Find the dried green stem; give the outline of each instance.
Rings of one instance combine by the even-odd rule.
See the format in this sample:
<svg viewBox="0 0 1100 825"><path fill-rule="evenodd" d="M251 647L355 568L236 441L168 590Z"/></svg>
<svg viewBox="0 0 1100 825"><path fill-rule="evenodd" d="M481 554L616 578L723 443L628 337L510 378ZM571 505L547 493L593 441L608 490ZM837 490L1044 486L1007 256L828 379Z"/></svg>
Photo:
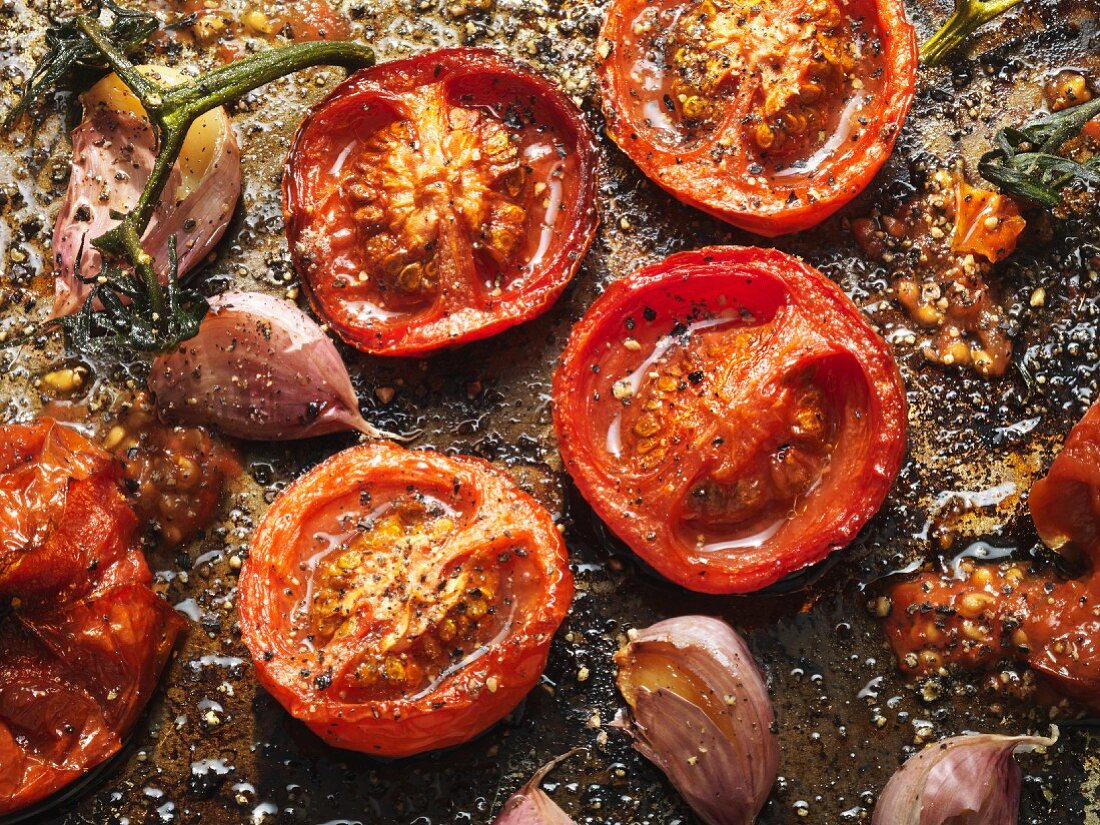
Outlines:
<svg viewBox="0 0 1100 825"><path fill-rule="evenodd" d="M956 0L954 12L937 32L920 47L920 60L927 65L934 66L939 65L975 31L983 25L1018 4L1022 0Z"/></svg>

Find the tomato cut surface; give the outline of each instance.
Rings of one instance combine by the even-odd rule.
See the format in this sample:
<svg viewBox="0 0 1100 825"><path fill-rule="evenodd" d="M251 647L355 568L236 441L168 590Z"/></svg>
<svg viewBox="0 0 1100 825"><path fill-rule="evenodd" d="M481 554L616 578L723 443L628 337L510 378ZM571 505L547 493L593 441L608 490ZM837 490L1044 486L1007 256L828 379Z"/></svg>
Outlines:
<svg viewBox="0 0 1100 825"><path fill-rule="evenodd" d="M916 39L899 0L787 0L766 4L741 0L614 0L609 7L597 48L601 61L602 96L610 135L648 177L681 200L746 230L769 236L802 230L822 221L862 191L889 155L914 95L917 60Z"/></svg>
<svg viewBox="0 0 1100 825"><path fill-rule="evenodd" d="M466 742L510 712L536 683L544 667L553 634L567 613L573 590L566 549L549 513L504 474L480 459L404 449L386 442L342 451L292 484L275 502L256 531L240 579L240 623L262 684L293 714L331 745L387 756L403 756Z"/></svg>
<svg viewBox="0 0 1100 825"><path fill-rule="evenodd" d="M134 539L137 520L119 490L120 465L78 433L49 419L32 424L0 426L0 651L0 814L18 810L52 794L117 752L147 702L184 620L150 590L151 575Z"/></svg>
<svg viewBox="0 0 1100 825"><path fill-rule="evenodd" d="M557 87L506 57L484 49L450 49L383 64L352 75L308 115L294 140L283 181L289 247L315 309L345 341L367 352L394 355L421 353L487 336L539 314L551 305L577 269L597 229L595 139L572 102Z"/></svg>
<svg viewBox="0 0 1100 825"><path fill-rule="evenodd" d="M846 545L881 505L902 463L906 439L906 400L901 378L889 350L852 303L834 284L804 262L773 249L715 247L676 255L612 283L574 329L553 381L554 423L567 470L593 509L629 547L667 578L693 590L718 593L748 592L764 587Z"/></svg>

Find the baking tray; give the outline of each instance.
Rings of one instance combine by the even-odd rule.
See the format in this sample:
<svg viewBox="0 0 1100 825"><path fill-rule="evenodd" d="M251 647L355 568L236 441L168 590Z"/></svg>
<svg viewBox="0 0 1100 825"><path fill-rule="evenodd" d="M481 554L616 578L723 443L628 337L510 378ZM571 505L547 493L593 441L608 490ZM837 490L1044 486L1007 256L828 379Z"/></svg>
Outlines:
<svg viewBox="0 0 1100 825"><path fill-rule="evenodd" d="M427 359L384 360L344 351L368 419L389 431L423 430L412 446L480 455L502 466L564 522L577 585L573 611L556 638L543 681L508 720L459 749L388 762L326 747L257 686L236 624L234 563L266 505L294 476L355 440L341 435L301 443L243 445L246 472L231 486L221 520L201 542L150 558L165 596L197 619L166 672L161 688L121 755L33 821L45 823L487 823L539 765L577 745L588 749L555 770L545 787L579 823L695 823L665 779L608 724L620 705L610 659L627 628L692 611L722 616L743 632L767 674L780 738L780 776L760 824L868 822L875 796L915 745L917 727L931 725L936 738L966 731L1047 731L1048 713L990 691L985 673L953 680L937 701L927 702L903 679L866 604L888 575L915 562L955 555L979 539L1026 556L1039 551L1019 497L1045 469L1065 433L1097 396L1100 236L1095 219L1064 225L1051 242L1024 249L999 269L998 285L1016 333L1016 361L1027 366L996 382L928 366L903 336L908 323L888 297L888 272L859 255L846 221L911 196L928 171L960 158L972 166L999 126L1021 122L1038 105L1043 78L1058 67L1098 68L1100 39L1097 3L1027 0L971 41L973 58L946 69L922 69L917 100L893 156L873 184L854 204L813 231L767 243L804 257L838 282L894 345L911 401L910 455L889 500L855 543L817 567L760 595L710 598L658 580L599 526L562 471L550 425L550 375L570 328L608 281L675 251L715 243L764 243L680 204L647 181L609 140L602 138L601 230L577 277L551 312L497 337ZM441 46L478 45L507 51L562 84L603 132L592 68L602 3L497 0L491 8L455 17L441 0L356 0L343 6L359 36L385 61ZM295 285L283 235L279 187L282 159L302 112L341 79L340 71L319 68L253 93L232 110L245 158L243 201L214 262L197 277L210 294L230 287L280 293ZM69 168L67 134L80 115L74 96L58 92L34 120L0 139L0 297L9 316L43 317L52 295L47 242ZM1100 823L1100 737L1071 727L1047 757L1025 756L1021 823ZM46 3L4 0L0 4L0 107L9 107L18 78L27 75L46 23ZM27 419L41 409L35 378L65 360L59 349L0 351L0 406L4 420ZM127 380L141 382L142 365L95 362L89 427L98 424ZM908 6L910 18L926 37L950 9L921 0ZM1046 305L1032 309L1028 299L1037 286L1046 288ZM396 390L389 405L377 400L380 387Z"/></svg>

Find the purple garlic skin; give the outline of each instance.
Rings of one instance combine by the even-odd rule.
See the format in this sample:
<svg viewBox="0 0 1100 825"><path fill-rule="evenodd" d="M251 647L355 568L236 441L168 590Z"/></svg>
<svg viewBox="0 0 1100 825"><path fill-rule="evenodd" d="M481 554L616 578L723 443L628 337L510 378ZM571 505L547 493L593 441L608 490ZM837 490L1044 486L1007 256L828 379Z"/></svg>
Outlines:
<svg viewBox="0 0 1100 825"><path fill-rule="evenodd" d="M267 440L290 440L342 431L358 431L371 438L383 435L361 417L356 396L345 366L333 342L309 316L289 301L260 293L233 292L214 297L197 335L171 353L156 358L147 381L162 417L177 422L214 425L225 434L244 439Z"/></svg>
<svg viewBox="0 0 1100 825"><path fill-rule="evenodd" d="M553 760L539 769L529 781L506 802L499 815L494 821L494 825L577 825L575 821L569 816L541 790L540 786L547 774L563 761L579 751L574 750Z"/></svg>
<svg viewBox="0 0 1100 825"><path fill-rule="evenodd" d="M156 155L156 136L135 97L111 74L83 95L84 119L72 134L73 155L71 176L53 232L53 253L56 272L53 317L69 315L80 309L92 287L79 279L97 276L101 268L101 255L91 242L119 223L110 213L125 213L134 207L151 173ZM201 263L222 237L234 211L241 189L240 151L225 109L219 108L204 115L193 124L141 243L153 259L163 282L167 278L169 237L177 237L179 277ZM148 72L170 83L183 77L172 70L160 69Z"/></svg>
<svg viewBox="0 0 1100 825"><path fill-rule="evenodd" d="M631 708L629 715L621 715L616 722L633 736L635 748L661 769L702 820L710 825L750 825L763 807L778 775L778 749L773 727L773 712L763 676L741 637L721 620L700 616L686 616L662 621L648 628L632 632L628 643L614 656L619 667L618 686Z"/></svg>
<svg viewBox="0 0 1100 825"><path fill-rule="evenodd" d="M905 762L891 778L879 798L873 814L872 825L944 825L963 821L969 825L1017 825L1022 772L1012 756L1017 752L1052 746L1057 741L1058 731L1054 727L1051 737L976 734L953 737L931 744Z"/></svg>

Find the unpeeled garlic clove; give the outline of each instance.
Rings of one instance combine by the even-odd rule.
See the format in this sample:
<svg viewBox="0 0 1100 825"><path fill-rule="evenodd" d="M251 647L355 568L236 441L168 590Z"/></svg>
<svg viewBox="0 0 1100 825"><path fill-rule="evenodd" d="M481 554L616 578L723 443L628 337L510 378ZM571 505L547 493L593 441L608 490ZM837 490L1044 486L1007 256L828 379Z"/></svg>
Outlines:
<svg viewBox="0 0 1100 825"><path fill-rule="evenodd" d="M1012 757L1017 752L1052 746L1057 741L1058 731L1055 726L1050 737L977 734L953 737L931 744L904 763L888 782L875 807L871 825L942 825L964 821L969 825L1017 825L1022 771Z"/></svg>
<svg viewBox="0 0 1100 825"><path fill-rule="evenodd" d="M147 381L162 417L186 423L212 424L226 434L244 439L288 440L354 429L373 439L384 435L362 418L348 372L333 342L309 316L289 301L260 293L238 292L215 296L196 336L171 353L156 358Z"/></svg>
<svg viewBox="0 0 1100 825"><path fill-rule="evenodd" d="M619 687L632 711L616 721L633 735L636 749L660 768L702 820L710 825L749 825L762 808L776 780L778 759L776 737L772 730L773 714L764 679L744 641L725 623L715 618L687 616L666 620L631 634L629 642L616 654Z"/></svg>
<svg viewBox="0 0 1100 825"><path fill-rule="evenodd" d="M72 134L72 172L54 229L53 245L56 267L54 317L70 315L79 309L94 285L81 281L99 274L102 256L91 242L119 223L112 213L126 213L135 206L156 159L156 135L138 100L113 73L102 79L83 95L84 118ZM217 108L199 117L192 125L141 243L153 259L163 281L167 278L169 237L176 236L179 277L200 263L220 240L232 216L241 190L240 152L225 108ZM184 79L182 73L163 67L139 67L142 72L170 86Z"/></svg>
<svg viewBox="0 0 1100 825"><path fill-rule="evenodd" d="M575 821L566 814L540 787L547 774L563 761L583 750L575 749L551 761L538 770L530 780L506 802L499 815L494 821L494 825L576 825Z"/></svg>

